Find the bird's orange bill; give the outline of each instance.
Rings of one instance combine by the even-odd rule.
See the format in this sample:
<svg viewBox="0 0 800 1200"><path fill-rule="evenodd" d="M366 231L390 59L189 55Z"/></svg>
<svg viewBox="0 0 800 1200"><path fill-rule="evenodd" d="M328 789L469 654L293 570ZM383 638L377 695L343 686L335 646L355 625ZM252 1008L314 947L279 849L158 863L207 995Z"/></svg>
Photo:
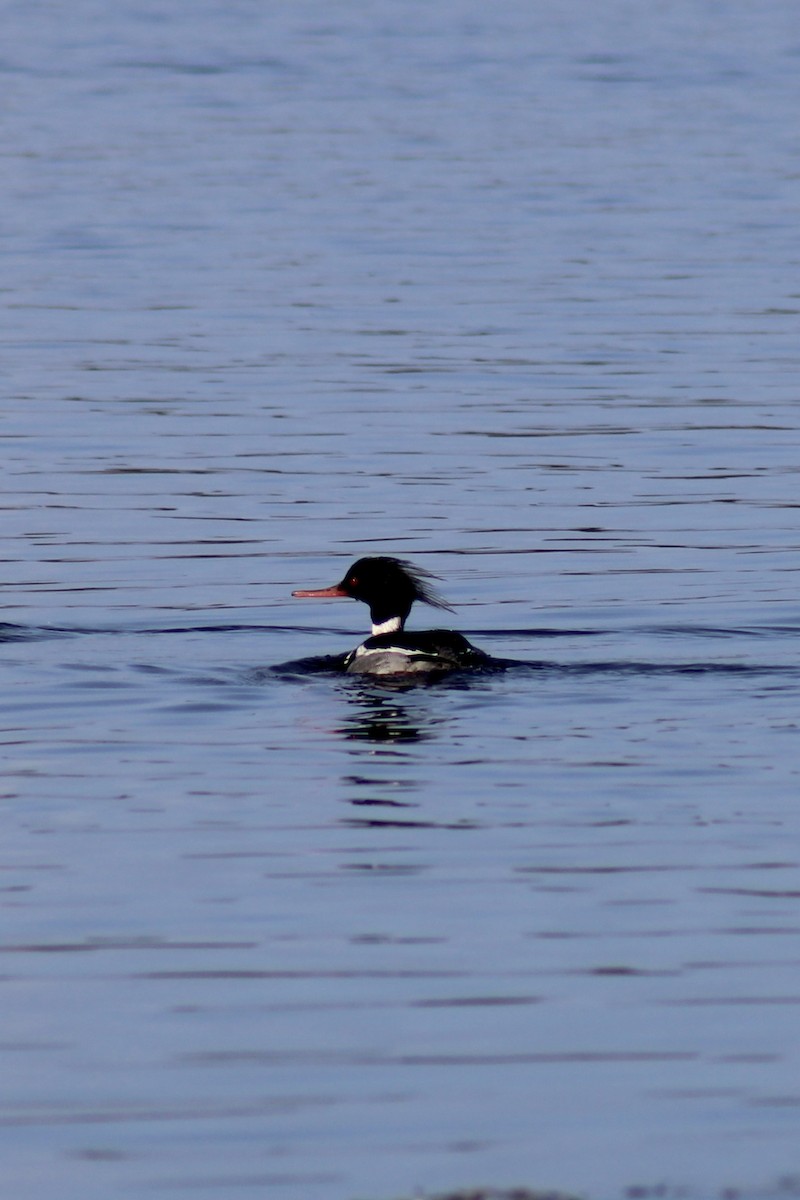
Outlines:
<svg viewBox="0 0 800 1200"><path fill-rule="evenodd" d="M327 588L307 590L309 589L292 591L292 596L298 598L350 598L345 590L339 585L335 585Z"/></svg>

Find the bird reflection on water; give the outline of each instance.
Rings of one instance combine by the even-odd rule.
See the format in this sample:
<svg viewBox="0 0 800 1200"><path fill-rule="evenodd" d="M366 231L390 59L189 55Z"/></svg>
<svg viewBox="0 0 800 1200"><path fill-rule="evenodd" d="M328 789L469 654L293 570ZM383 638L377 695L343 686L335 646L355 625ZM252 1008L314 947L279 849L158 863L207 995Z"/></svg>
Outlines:
<svg viewBox="0 0 800 1200"><path fill-rule="evenodd" d="M369 755L369 770L347 775L343 780L347 795L347 803L357 809L357 814L342 818L341 824L363 828L429 828L461 830L478 828L478 823L457 813L447 820L427 818L420 802L413 798L416 793L424 794L424 780L408 776L408 762L412 745L434 740L450 721L426 703L418 688L412 690L405 700L387 692L385 685L380 689L349 690L350 711L336 732L347 741L353 743L352 753L360 767L365 761L365 755ZM398 771L392 770L392 761L397 761ZM406 866L403 871L419 869Z"/></svg>
<svg viewBox="0 0 800 1200"><path fill-rule="evenodd" d="M337 732L348 741L369 742L384 745L427 741L435 736L434 726L442 723L442 717L426 712L418 703L405 705L393 691L387 695L385 685L381 692L363 689L348 695L350 709ZM423 724L422 717L427 718L427 723Z"/></svg>

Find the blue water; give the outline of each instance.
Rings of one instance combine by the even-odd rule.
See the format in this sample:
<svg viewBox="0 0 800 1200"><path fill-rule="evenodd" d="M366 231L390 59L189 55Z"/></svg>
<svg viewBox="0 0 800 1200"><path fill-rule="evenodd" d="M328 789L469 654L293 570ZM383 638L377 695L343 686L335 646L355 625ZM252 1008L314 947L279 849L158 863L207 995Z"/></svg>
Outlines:
<svg viewBox="0 0 800 1200"><path fill-rule="evenodd" d="M39 1200L186 1195L293 1200L397 1200L476 1187L556 1189L594 1200L640 1195L783 1197L800 1192L800 751L798 134L800 27L790 0L676 0L668 5L390 0L199 3L4 2L1 231L3 388L2 755L0 1122L3 1195ZM362 605L292 600L291 590L333 584L356 556L393 552L439 574L458 629L513 669L412 688L275 668L289 661L350 650L368 629ZM442 616L415 608L413 628Z"/></svg>

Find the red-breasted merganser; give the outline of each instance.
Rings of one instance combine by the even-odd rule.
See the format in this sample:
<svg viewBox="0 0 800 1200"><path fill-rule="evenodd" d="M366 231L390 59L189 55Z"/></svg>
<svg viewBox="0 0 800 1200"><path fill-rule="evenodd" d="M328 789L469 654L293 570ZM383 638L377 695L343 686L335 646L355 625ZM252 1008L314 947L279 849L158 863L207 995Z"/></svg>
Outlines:
<svg viewBox="0 0 800 1200"><path fill-rule="evenodd" d="M395 557L365 557L352 564L340 583L328 588L293 591L292 596L302 598L353 598L369 604L373 634L345 657L342 668L350 674L401 675L449 671L479 667L492 661L488 655L473 646L459 633L448 630L432 630L416 633L404 633L404 625L415 599L437 608L453 611L427 581L431 574Z"/></svg>

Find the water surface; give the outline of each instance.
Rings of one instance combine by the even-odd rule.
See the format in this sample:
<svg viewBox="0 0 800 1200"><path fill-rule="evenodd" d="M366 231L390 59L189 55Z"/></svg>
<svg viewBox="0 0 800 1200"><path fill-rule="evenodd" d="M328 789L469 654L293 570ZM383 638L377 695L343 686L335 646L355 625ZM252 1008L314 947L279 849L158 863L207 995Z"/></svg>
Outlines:
<svg viewBox="0 0 800 1200"><path fill-rule="evenodd" d="M480 1185L555 1189L610 1200L640 1188L699 1197L796 1195L799 1147L800 859L796 150L799 38L793 4L677 3L670 6L420 3L162 4L31 3L3 5L3 403L2 776L0 1121L5 1189L36 1200L197 1195L380 1200ZM293 601L291 589L329 584L361 553L398 553L439 574L458 629L514 669L409 688L276 667L352 648L367 627L362 606Z"/></svg>

